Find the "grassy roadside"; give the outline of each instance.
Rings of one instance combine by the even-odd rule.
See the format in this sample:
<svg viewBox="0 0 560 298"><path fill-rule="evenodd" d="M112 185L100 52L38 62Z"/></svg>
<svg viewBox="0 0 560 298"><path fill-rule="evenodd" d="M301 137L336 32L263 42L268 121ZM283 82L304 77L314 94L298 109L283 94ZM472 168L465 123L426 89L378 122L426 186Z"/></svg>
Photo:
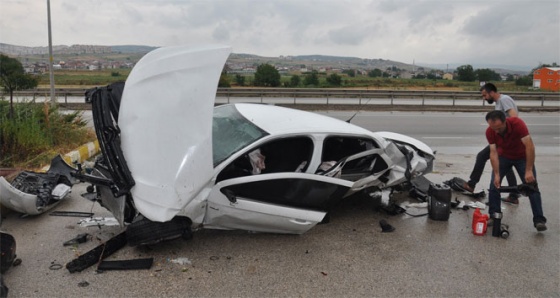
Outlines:
<svg viewBox="0 0 560 298"><path fill-rule="evenodd" d="M81 117L82 113L78 111L69 113L60 111L57 107L53 107L48 104L38 105L31 102L25 103L14 103L14 116L11 120L8 116L9 101L0 101L0 168L39 169L46 165L50 164L51 159L58 154L64 154L87 142L95 141L96 137L92 130L87 128L86 123Z"/></svg>

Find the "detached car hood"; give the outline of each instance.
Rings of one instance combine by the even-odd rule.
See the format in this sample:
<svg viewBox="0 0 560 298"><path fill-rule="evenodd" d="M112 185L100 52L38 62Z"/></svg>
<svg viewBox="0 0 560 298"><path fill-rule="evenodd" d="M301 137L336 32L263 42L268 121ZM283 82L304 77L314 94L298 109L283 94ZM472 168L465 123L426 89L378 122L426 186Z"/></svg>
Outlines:
<svg viewBox="0 0 560 298"><path fill-rule="evenodd" d="M130 189L137 210L150 220L163 222L171 220L184 206L188 204L212 177L213 173L212 146L212 116L217 85L224 64L231 51L228 46L194 48L190 47L170 47L158 49L147 54L138 62L129 76L124 89L119 112L119 125L121 132L121 147L136 185Z"/></svg>

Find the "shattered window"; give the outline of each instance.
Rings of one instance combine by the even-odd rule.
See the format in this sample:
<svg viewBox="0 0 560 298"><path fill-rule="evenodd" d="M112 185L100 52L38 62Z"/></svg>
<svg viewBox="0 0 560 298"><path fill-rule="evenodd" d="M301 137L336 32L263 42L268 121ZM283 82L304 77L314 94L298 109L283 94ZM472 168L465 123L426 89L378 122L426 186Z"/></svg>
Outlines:
<svg viewBox="0 0 560 298"><path fill-rule="evenodd" d="M326 138L323 144L322 161L338 161L345 157L346 157L378 147L371 139L362 138L356 137L336 136L333 136Z"/></svg>
<svg viewBox="0 0 560 298"><path fill-rule="evenodd" d="M215 167L236 152L268 134L257 126L242 116L235 107L231 105L217 107L214 109L213 118L212 138L213 146L213 161Z"/></svg>
<svg viewBox="0 0 560 298"><path fill-rule="evenodd" d="M276 139L262 145L248 154L244 154L232 162L221 171L217 178L217 182L228 179L250 175L286 172L305 172L311 160L313 152L313 142L309 137L303 136L292 137ZM253 154L256 160L251 160Z"/></svg>

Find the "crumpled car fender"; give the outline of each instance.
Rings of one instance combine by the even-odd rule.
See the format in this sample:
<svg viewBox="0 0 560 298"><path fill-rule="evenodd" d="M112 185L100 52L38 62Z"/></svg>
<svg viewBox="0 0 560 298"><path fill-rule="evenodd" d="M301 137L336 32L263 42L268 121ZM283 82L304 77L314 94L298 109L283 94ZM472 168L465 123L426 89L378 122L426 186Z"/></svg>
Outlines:
<svg viewBox="0 0 560 298"><path fill-rule="evenodd" d="M37 195L33 194L26 193L19 190L9 183L4 177L0 177L0 202L6 207L21 213L32 215L37 215L42 213L50 209L58 204L58 202L41 207L37 207Z"/></svg>

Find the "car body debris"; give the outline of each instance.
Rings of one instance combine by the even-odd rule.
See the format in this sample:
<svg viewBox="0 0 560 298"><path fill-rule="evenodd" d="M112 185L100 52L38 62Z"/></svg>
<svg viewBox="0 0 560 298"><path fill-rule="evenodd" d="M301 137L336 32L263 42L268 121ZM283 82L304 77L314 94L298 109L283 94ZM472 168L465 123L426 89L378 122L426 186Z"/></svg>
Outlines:
<svg viewBox="0 0 560 298"><path fill-rule="evenodd" d="M91 218L87 218L81 219L78 223L78 225L82 227L86 227L97 226L97 227L104 226L118 226L119 224L117 220L113 217L89 217Z"/></svg>
<svg viewBox="0 0 560 298"><path fill-rule="evenodd" d="M99 263L102 260L111 255L126 245L126 234L127 233L123 232L103 243L91 250L66 264L66 267L70 273L79 272L92 266Z"/></svg>
<svg viewBox="0 0 560 298"><path fill-rule="evenodd" d="M75 237L63 243L63 246L67 246L76 245L87 242L90 238L91 240L91 235L87 233L81 233L83 234L79 234Z"/></svg>
<svg viewBox="0 0 560 298"><path fill-rule="evenodd" d="M146 270L151 268L153 264L153 258L140 258L142 259L120 260L113 260L109 261L105 260L101 261L97 268L98 272L100 271L117 270Z"/></svg>
<svg viewBox="0 0 560 298"><path fill-rule="evenodd" d="M4 206L18 212L29 215L38 215L54 207L71 192L72 185L78 182L72 175L77 170L66 163L59 154L52 160L49 168L46 173L30 171L24 171L20 173L9 183L4 177L0 177L0 203Z"/></svg>

